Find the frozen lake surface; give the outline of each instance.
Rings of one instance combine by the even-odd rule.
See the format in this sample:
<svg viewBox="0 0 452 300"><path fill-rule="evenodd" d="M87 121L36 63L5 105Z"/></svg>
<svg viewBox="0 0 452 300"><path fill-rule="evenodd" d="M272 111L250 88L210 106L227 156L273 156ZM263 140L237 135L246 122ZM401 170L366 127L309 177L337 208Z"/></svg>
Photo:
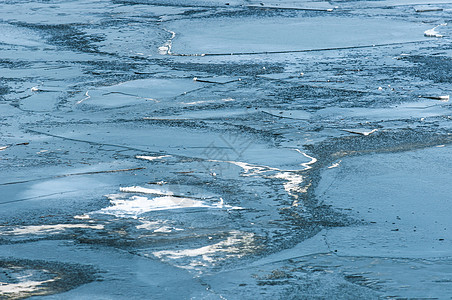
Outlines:
<svg viewBox="0 0 452 300"><path fill-rule="evenodd" d="M40 1L6 0L0 7L0 299L447 299L452 295L452 190L450 182L452 129L451 103L452 83L452 1L362 1L146 0L62 0Z"/></svg>

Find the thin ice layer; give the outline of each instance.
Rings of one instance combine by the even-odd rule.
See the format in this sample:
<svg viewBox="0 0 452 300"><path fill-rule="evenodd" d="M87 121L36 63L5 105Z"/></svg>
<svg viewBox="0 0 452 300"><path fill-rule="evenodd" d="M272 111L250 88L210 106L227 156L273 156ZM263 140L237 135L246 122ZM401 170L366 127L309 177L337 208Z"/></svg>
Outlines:
<svg viewBox="0 0 452 300"><path fill-rule="evenodd" d="M279 20L275 18L271 19L214 19L210 22L205 20L176 21L170 28L177 34L172 44L173 53L194 54L212 54L251 53L287 51L296 51L312 49L351 47L391 43L399 43L424 40L423 32L427 29L426 25L385 19L373 19L365 20L355 17L343 18L329 16L306 19L289 19Z"/></svg>

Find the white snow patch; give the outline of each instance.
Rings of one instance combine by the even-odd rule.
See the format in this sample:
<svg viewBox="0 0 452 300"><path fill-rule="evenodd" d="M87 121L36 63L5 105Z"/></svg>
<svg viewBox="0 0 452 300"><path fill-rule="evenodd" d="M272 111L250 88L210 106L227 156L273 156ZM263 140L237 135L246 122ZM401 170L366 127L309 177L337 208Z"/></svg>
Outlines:
<svg viewBox="0 0 452 300"><path fill-rule="evenodd" d="M17 294L27 292L31 292L37 290L41 285L55 281L57 278L47 280L43 281L34 281L30 280L24 281L17 283L8 283L0 282L0 294Z"/></svg>
<svg viewBox="0 0 452 300"><path fill-rule="evenodd" d="M238 209L243 209L240 207L235 207L223 204L221 200L217 203L209 204L204 201L194 199L188 197L174 196L168 192L167 194L163 194L163 196L152 198L141 196L137 196L127 197L127 194L114 194L106 195L112 205L92 213L110 214L119 217L125 217L136 218L141 214L148 212L155 211L169 210L191 208L215 208ZM146 189L138 187L134 187L136 191L146 191ZM157 194L153 192L149 194Z"/></svg>
<svg viewBox="0 0 452 300"><path fill-rule="evenodd" d="M308 186L302 186L300 185L304 182L304 178L302 175L291 172L280 172L282 173L278 173L272 178L283 179L287 181L288 182L283 183L284 189L288 194L296 199L298 199L298 197L297 193L306 193L307 191Z"/></svg>
<svg viewBox="0 0 452 300"><path fill-rule="evenodd" d="M431 29L427 30L424 32L424 36L429 37L437 37L439 38L444 37L443 35L439 34L439 33L436 29L441 26L445 26L448 24L446 23L438 25Z"/></svg>
<svg viewBox="0 0 452 300"><path fill-rule="evenodd" d="M224 240L214 244L192 249L155 251L151 255L163 260L175 260L188 259L189 261L184 263L183 261L175 265L178 267L188 269L195 269L201 267L207 267L214 264L219 261L231 258L239 258L253 251L256 247L254 245L254 234L245 232L236 231L232 231L230 236ZM223 252L225 256L218 256Z"/></svg>
<svg viewBox="0 0 452 300"><path fill-rule="evenodd" d="M150 199L146 197L138 196L133 196L128 199L118 199L117 195L108 195L110 202L113 206L101 209L98 213L111 214L120 217L135 217L146 212L155 211L186 208L195 207L210 207L204 203L204 202L187 198L168 196L158 197Z"/></svg>
<svg viewBox="0 0 452 300"><path fill-rule="evenodd" d="M120 191L122 192L129 193L139 193L146 194L165 195L169 196L173 195L173 193L168 191L164 191L156 189L146 188L138 186L133 186L129 187L120 187Z"/></svg>
<svg viewBox="0 0 452 300"><path fill-rule="evenodd" d="M194 105L207 103L211 103L214 101L200 100L201 101L188 102L183 104L190 105Z"/></svg>
<svg viewBox="0 0 452 300"><path fill-rule="evenodd" d="M317 159L308 155L305 153L300 151L299 149L295 149L295 150L303 155L308 158L312 160L311 161L306 163L302 163L301 165L305 167L305 171L306 170L313 168L309 165L316 163L317 161Z"/></svg>
<svg viewBox="0 0 452 300"><path fill-rule="evenodd" d="M171 155L163 155L161 156L136 156L137 159L142 159L151 161L160 159L164 158L171 157Z"/></svg>
<svg viewBox="0 0 452 300"><path fill-rule="evenodd" d="M341 160L339 161L336 163L335 163L328 167L328 169L330 169L334 168L339 167L339 166L341 162Z"/></svg>
<svg viewBox="0 0 452 300"><path fill-rule="evenodd" d="M285 191L291 196L296 199L298 199L297 193L303 193L307 192L308 185L302 186L304 179L303 175L299 174L299 172L311 169L312 167L311 165L317 162L317 159L305 153L298 149L293 149L311 160L305 163L299 164L305 168L297 170L283 170L276 168L267 166L263 166L255 165L243 162L229 161L209 160L215 162L224 162L236 165L242 168L243 170L242 176L254 176L261 175L266 178L270 178L283 179L288 181L283 184ZM298 202L294 201L293 205L298 205Z"/></svg>
<svg viewBox="0 0 452 300"><path fill-rule="evenodd" d="M171 33L171 35L170 39L166 41L163 45L158 48L159 52L159 54L164 55L170 55L172 54L171 50L172 46L172 40L175 38L176 34L176 33L170 30L166 29L163 29L166 31L170 33Z"/></svg>
<svg viewBox="0 0 452 300"><path fill-rule="evenodd" d="M86 91L85 96L86 97L82 99L75 103L78 104L76 105L80 104L86 100L90 99L92 97L87 93L90 91Z"/></svg>
<svg viewBox="0 0 452 300"><path fill-rule="evenodd" d="M37 225L23 226L16 228L12 230L0 232L0 236L3 235L15 235L38 234L53 234L61 232L67 229L75 229L82 228L91 229L95 229L99 230L104 229L104 225L100 225L78 224L58 224L54 225Z"/></svg>

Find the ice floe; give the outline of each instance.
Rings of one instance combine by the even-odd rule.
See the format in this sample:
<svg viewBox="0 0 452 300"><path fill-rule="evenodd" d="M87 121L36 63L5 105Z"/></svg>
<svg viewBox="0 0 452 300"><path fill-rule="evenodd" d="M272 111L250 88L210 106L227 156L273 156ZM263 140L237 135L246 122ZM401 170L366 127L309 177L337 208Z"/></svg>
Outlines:
<svg viewBox="0 0 452 300"><path fill-rule="evenodd" d="M35 47L44 45L43 40L38 36L31 30L23 27L6 24L0 24L0 43L8 45L11 45L27 47Z"/></svg>
<svg viewBox="0 0 452 300"><path fill-rule="evenodd" d="M344 18L333 16L317 16L314 21L303 18L279 19L273 18L264 22L260 19L232 18L219 18L208 20L177 20L170 24L171 30L177 32L178 37L172 45L173 55L240 55L299 52L343 48L368 47L417 41L422 40L423 36L419 33L426 29L424 24L414 24L403 20L379 19L365 19L356 17ZM325 26L318 24L330 24Z"/></svg>
<svg viewBox="0 0 452 300"><path fill-rule="evenodd" d="M177 96L189 91L199 88L199 83L193 82L193 80L185 79L148 78L150 79L142 79L127 81L111 86L105 86L90 90L85 93L85 97L80 100L76 101L76 104L93 105L95 106L110 107L124 106L138 104L148 101L152 101L154 103Z"/></svg>
<svg viewBox="0 0 452 300"><path fill-rule="evenodd" d="M294 170L285 170L277 168L267 166L255 165L243 162L233 161L227 161L211 160L217 162L223 162L232 164L242 168L243 170L242 176L260 176L271 179L271 178L278 179L286 180L287 182L283 183L284 190L292 197L296 200L299 198L299 193L306 193L308 188L309 188L309 184L305 185L305 176L299 172L305 171L311 169L313 164L317 162L317 159L305 153L298 149L293 149L310 160L309 162L301 163L302 169ZM299 202L295 201L293 205L297 206Z"/></svg>

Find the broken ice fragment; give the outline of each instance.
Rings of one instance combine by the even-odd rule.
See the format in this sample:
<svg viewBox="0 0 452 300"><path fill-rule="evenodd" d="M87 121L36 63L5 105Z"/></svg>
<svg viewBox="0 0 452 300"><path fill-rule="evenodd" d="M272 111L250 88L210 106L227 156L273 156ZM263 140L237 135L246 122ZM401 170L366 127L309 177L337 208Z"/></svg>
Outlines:
<svg viewBox="0 0 452 300"><path fill-rule="evenodd" d="M438 7L421 6L419 7L415 7L415 12L428 12L439 11L443 11L443 9Z"/></svg>
<svg viewBox="0 0 452 300"><path fill-rule="evenodd" d="M158 48L159 52L159 54L164 55L168 54L169 50L169 47L167 46L162 46Z"/></svg>
<svg viewBox="0 0 452 300"><path fill-rule="evenodd" d="M4 146L0 146L0 151L2 151L12 146L28 145L30 143L28 142L24 142L22 143L12 144Z"/></svg>
<svg viewBox="0 0 452 300"><path fill-rule="evenodd" d="M342 129L342 130L350 133L362 135L367 136L377 131L378 131L378 129L374 129L370 131L354 130Z"/></svg>
<svg viewBox="0 0 452 300"><path fill-rule="evenodd" d="M440 26L445 26L448 24L446 23L438 25L431 29L427 30L424 32L424 36L429 37L436 37L440 38L444 36L440 34L435 30Z"/></svg>
<svg viewBox="0 0 452 300"><path fill-rule="evenodd" d="M194 81L206 83L221 84L225 84L234 82L238 81L242 81L241 80L240 78L236 79L226 76L220 76L218 77L213 77L201 79L197 77L194 77L193 80Z"/></svg>
<svg viewBox="0 0 452 300"><path fill-rule="evenodd" d="M27 235L32 234L36 235L51 234L57 234L62 232L68 229L95 229L100 230L104 229L104 225L98 224L99 225L79 224L56 224L54 225L33 225L16 227L9 231L4 231L0 233L0 235Z"/></svg>
<svg viewBox="0 0 452 300"><path fill-rule="evenodd" d="M449 95L445 95L441 96L418 96L421 98L425 98L429 99L445 101L445 102L449 101L450 97Z"/></svg>

